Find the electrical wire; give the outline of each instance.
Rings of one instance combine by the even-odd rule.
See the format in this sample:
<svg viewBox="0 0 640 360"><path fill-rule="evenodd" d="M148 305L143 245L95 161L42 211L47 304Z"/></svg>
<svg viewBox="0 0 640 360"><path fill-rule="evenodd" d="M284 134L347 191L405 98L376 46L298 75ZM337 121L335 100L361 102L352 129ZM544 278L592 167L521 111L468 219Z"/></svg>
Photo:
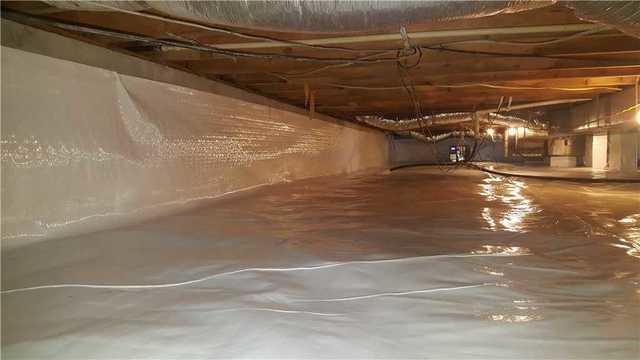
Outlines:
<svg viewBox="0 0 640 360"><path fill-rule="evenodd" d="M164 16L150 14L138 11L124 9L112 6L101 2L89 1L90 4L100 7L119 12L151 19L200 29L234 36L249 39L260 40L273 43L286 44L293 46L324 50L329 50L358 53L367 52L394 51L398 49L354 49L342 47L309 44L298 41L281 39L262 35L256 35L215 26L208 25L204 25L190 21L180 20ZM500 44L520 46L543 46L562 42L611 29L613 28L609 26L602 26L557 39L541 42L534 43L530 42L521 42L499 41L485 39L481 40L472 40L444 43L438 45L443 46L454 44L477 42L487 42L495 44Z"/></svg>
<svg viewBox="0 0 640 360"><path fill-rule="evenodd" d="M422 49L434 51L444 52L463 53L461 54L480 55L494 56L505 57L518 58L541 59L573 59L568 57L561 57L550 55L543 55L521 54L506 53L498 52L494 52L475 50L471 50L455 49L447 47L443 47L446 45L439 44L434 46L421 46Z"/></svg>
<svg viewBox="0 0 640 360"><path fill-rule="evenodd" d="M446 167L441 163L436 141L428 126L423 123L424 114L423 113L421 104L416 92L415 85L409 71L419 65L422 59L422 50L418 47L411 46L409 37L404 26L401 30L401 34L405 43L405 49L398 52L398 59L396 66L399 75L399 79L408 97L414 108L416 118L425 141L429 146L436 161L437 166L441 171L446 172L452 171L456 169L458 164L453 167ZM402 52L410 51L408 50L413 49L418 52L420 56L414 64L403 64L401 56Z"/></svg>
<svg viewBox="0 0 640 360"><path fill-rule="evenodd" d="M36 23L53 26L61 29L130 40L162 45L178 47L199 51L210 52L234 58L242 57L246 58L275 59L291 60L296 61L318 63L326 63L346 66L356 64L366 64L377 63L396 62L397 58L372 59L364 58L322 58L306 56L301 56L273 53L258 53L230 50L213 47L208 45L198 44L191 41L188 42L160 39L138 34L110 30L48 19L20 13L12 11L3 11L1 16L11 19L28 23ZM372 55L373 56L387 55L391 52L385 52Z"/></svg>
<svg viewBox="0 0 640 360"><path fill-rule="evenodd" d="M541 87L519 86L512 86L498 85L487 83L471 83L467 84L420 84L415 86L423 87L444 88L459 88L482 87L497 89L518 90L545 90L568 91L580 91L603 90L621 91L622 89L615 87L580 87L576 88L560 87ZM403 86L391 86L385 87L365 86L351 85L335 83L328 83L323 85L339 88L376 91L395 90L403 89Z"/></svg>
<svg viewBox="0 0 640 360"><path fill-rule="evenodd" d="M475 159L478 155L484 144L487 137L482 137L479 145L478 142L478 138L479 134L476 134L473 151L466 160L467 164L472 164ZM502 110L502 106L504 101L504 95L500 99L500 100L497 108L495 114L500 114L498 113ZM488 113L487 116L488 125L490 128L493 124L492 117L492 113ZM511 97L509 100L509 108L511 103ZM507 141L507 139L503 139L503 141Z"/></svg>
<svg viewBox="0 0 640 360"><path fill-rule="evenodd" d="M249 39L260 40L273 43L286 44L293 46L324 50L330 50L359 53L366 52L379 52L382 50L389 50L394 51L398 49L353 49L349 48L309 44L298 41L292 40L281 39L263 35L256 35L215 26L208 25L157 15L115 7L102 2L88 1L90 4L114 11L147 18L160 21L167 22L200 29L234 36ZM521 46L540 46L553 44L570 40L591 34L613 29L609 26L603 26L561 38L537 43L523 42L498 41L485 39L481 40L471 40L445 43L440 45L458 44L468 42L488 42L496 44L501 44Z"/></svg>
<svg viewBox="0 0 640 360"><path fill-rule="evenodd" d="M322 58L290 55L275 53L258 53L246 52L224 49L205 44L200 44L192 40L187 43L177 42L149 37L141 35L97 28L45 19L24 14L19 16L35 19L40 22L47 22L51 25L68 30L86 32L98 35L117 37L129 40L148 42L161 45L173 46L192 50L213 52L225 56L234 57L247 57L269 59L277 58L300 61L328 63L334 64L336 66L329 66L297 74L281 74L285 76L301 76L310 75L328 69L363 63L374 63L393 62L398 59L368 59L364 57L354 59L336 58ZM374 56L387 55L392 52L396 52L396 49L355 49L306 44L297 41L278 39L266 36L254 35L218 27L211 26L135 11L118 8L99 2L90 2L91 4L111 10L129 14L206 30L223 33L240 37L287 44L294 46L325 50L344 51L359 53L366 52L375 52ZM590 30L563 38L545 42L544 44L568 40L610 28L603 27ZM441 47L449 44L462 43L460 42L441 43L438 48L428 47L414 47L419 50L408 57L412 56L418 52L422 58L421 48L433 50L450 51L460 52L465 50L448 49ZM531 56L529 55L486 53L490 55L513 56ZM485 40L469 40L473 41L487 41ZM524 43L530 45L536 45L533 43ZM7 12L16 14L15 12L9 11Z"/></svg>
<svg viewBox="0 0 640 360"><path fill-rule="evenodd" d="M268 72L268 74L278 77L290 83L290 78L303 77L327 70L332 69L350 66L356 64L353 62L346 62L342 64L337 64L324 66L312 70L294 73L278 73ZM397 51L394 50L383 53L374 54L366 56L359 58L359 59L363 60L378 56L384 55L388 55L392 53L397 54L393 61L388 62L395 62L400 59ZM413 53L409 54L403 55L402 54L403 58L409 58L420 52L416 49L414 49Z"/></svg>
<svg viewBox="0 0 640 360"><path fill-rule="evenodd" d="M572 40L589 35L614 29L610 26L601 26L581 32L551 40L549 40L538 42L530 42L508 41L486 39L472 40L464 40L442 43L435 45L438 46L444 46L471 43L487 43L499 45L524 46L536 46L536 47L556 44Z"/></svg>
<svg viewBox="0 0 640 360"><path fill-rule="evenodd" d="M203 25L198 23L176 19L168 17L114 7L101 2L89 1L90 4L111 10L128 14L147 18L165 22L172 23L208 31L226 34L242 38L257 40L280 44L287 44L293 46L313 49L339 51L355 53L370 52L393 51L397 49L353 49L349 48L309 44L293 40L287 40L261 35L255 35L210 25Z"/></svg>

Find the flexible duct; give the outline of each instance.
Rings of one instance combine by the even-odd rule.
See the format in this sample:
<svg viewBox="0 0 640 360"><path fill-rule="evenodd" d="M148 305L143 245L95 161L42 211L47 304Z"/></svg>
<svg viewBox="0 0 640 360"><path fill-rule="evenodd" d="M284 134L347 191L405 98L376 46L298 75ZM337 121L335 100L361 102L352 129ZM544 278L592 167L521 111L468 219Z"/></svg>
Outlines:
<svg viewBox="0 0 640 360"><path fill-rule="evenodd" d="M519 138L545 138L549 136L549 134L548 130L543 129L539 129L525 128L523 134L523 136Z"/></svg>
<svg viewBox="0 0 640 360"><path fill-rule="evenodd" d="M483 124L487 124L508 127L529 127L528 121L517 117L505 115L501 115L496 113L489 113L483 118L481 114L480 122Z"/></svg>
<svg viewBox="0 0 640 360"><path fill-rule="evenodd" d="M428 136L420 132L415 131L411 131L407 134L419 140L431 142L437 142L453 137L475 137L475 133L469 129L465 131L454 131L436 135ZM489 137L493 139L503 139L501 134L488 135L490 134L479 134L479 137Z"/></svg>
<svg viewBox="0 0 640 360"><path fill-rule="evenodd" d="M437 135L427 136L423 133L418 131L409 131L407 134L421 141L438 142L453 137L485 137L493 139L501 139L504 137L500 134L496 134L490 135L485 133L475 136L474 132L470 130L463 131L453 131ZM549 135L547 130L526 128L525 129L522 136L518 136L519 139L547 138Z"/></svg>
<svg viewBox="0 0 640 360"><path fill-rule="evenodd" d="M392 120L377 116L358 116L357 119L358 120L376 128L389 131L407 131L419 129L425 127L429 127L443 125L452 125L472 121L473 113L463 112L458 113L449 113L423 116L421 119L401 120Z"/></svg>
<svg viewBox="0 0 640 360"><path fill-rule="evenodd" d="M374 127L384 130L397 132L400 131L408 131L415 130L426 127L441 126L458 124L468 122L472 122L473 118L473 113L469 112L462 112L458 113L447 113L425 116L419 119L403 120L392 120L377 116L360 116L356 119ZM507 116L494 113L484 114L478 113L480 123L508 127L528 127L528 121L512 116Z"/></svg>
<svg viewBox="0 0 640 360"><path fill-rule="evenodd" d="M453 137L461 137L465 136L470 137L474 137L475 135L473 131L467 130L469 131L454 131L436 135L428 136L420 132L414 131L409 131L409 135L419 140L431 142L437 142Z"/></svg>
<svg viewBox="0 0 640 360"><path fill-rule="evenodd" d="M171 16L209 24L275 31L294 32L346 32L369 31L415 23L438 22L459 19L480 18L503 13L514 13L544 7L559 3L572 9L583 20L611 25L633 36L640 37L640 2L632 1L478 1L459 2L439 1L328 1L317 0L296 1L268 1L131 1L86 2L76 1L45 1L51 5L63 9L103 11L120 9L129 11L150 10L159 11Z"/></svg>

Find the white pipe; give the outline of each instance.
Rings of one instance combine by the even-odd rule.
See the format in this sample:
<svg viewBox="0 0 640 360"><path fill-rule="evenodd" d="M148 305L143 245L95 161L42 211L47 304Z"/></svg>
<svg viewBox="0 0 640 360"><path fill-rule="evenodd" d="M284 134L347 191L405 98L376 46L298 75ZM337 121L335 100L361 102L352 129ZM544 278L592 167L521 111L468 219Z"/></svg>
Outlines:
<svg viewBox="0 0 640 360"><path fill-rule="evenodd" d="M563 104L590 101L593 99L589 98L580 98L578 99L569 99L553 100L537 102L521 104L517 105L512 105L509 110L514 110L532 108ZM489 113L497 111L501 109L496 108L487 109L478 111L478 113Z"/></svg>
<svg viewBox="0 0 640 360"><path fill-rule="evenodd" d="M591 30L602 26L597 24L563 24L561 25L527 26L519 27L507 27L472 29L448 30L444 30L417 32L413 32L409 34L412 40L424 39L422 40L455 37L474 37L500 35L529 34L578 32ZM387 34L356 36L322 38L318 39L296 40L297 42L309 45L319 45L350 44L368 42L397 41L403 40L398 32L392 34ZM271 42L247 42L243 43L210 44L222 49L245 49L289 47L293 45L289 43Z"/></svg>

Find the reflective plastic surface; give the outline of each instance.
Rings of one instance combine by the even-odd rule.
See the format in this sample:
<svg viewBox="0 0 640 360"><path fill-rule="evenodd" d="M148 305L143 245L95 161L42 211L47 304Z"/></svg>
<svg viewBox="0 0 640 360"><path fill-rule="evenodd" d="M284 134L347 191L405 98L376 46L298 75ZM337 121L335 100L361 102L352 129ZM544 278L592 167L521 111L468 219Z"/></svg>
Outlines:
<svg viewBox="0 0 640 360"><path fill-rule="evenodd" d="M4 47L2 51L2 127L1 135L2 211L2 240L17 243L100 230L181 210L228 193L263 185L304 178L368 170L380 170L386 167L386 143L384 133L310 118L307 114L294 112L247 100L124 75L102 69Z"/></svg>
<svg viewBox="0 0 640 360"><path fill-rule="evenodd" d="M2 251L2 351L5 358L34 357L41 358L248 358L428 357L441 358L556 358L637 359L639 355L640 311L640 187L636 184L577 184L568 182L508 179L470 170L443 173L434 168L409 168L382 175L348 178L322 178L272 186L215 202L212 206L135 226L73 238L57 239Z"/></svg>

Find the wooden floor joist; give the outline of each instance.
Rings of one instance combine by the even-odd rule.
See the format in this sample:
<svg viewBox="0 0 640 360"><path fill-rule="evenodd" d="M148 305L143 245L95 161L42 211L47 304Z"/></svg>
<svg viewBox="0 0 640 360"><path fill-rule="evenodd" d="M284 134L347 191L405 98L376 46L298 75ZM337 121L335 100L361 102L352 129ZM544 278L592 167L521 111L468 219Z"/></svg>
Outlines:
<svg viewBox="0 0 640 360"><path fill-rule="evenodd" d="M402 80L396 61L378 64L343 64L336 66L276 58L271 59L236 57L157 44L54 29L57 32L188 71L212 79L220 80L300 107L305 105L305 83L313 90L315 111L351 120L359 114L376 113L391 117L410 117L414 109L401 82L411 81L424 112L465 111L495 106L501 97L513 97L514 103L592 97L633 86L640 73L640 40L614 29L601 29L601 25L582 21L565 7L551 6L516 14L501 14L482 18L430 23L411 24L407 27L410 46L426 46L403 64L410 67L403 75L410 78ZM400 49L403 45L398 28L360 33L310 34L260 31L248 29L235 29L248 33L316 45L339 46L363 50L358 53L302 47L284 43L247 39L129 14L106 12L69 11L51 7L41 2L4 1L1 8L47 19L139 35L145 37L203 44L236 51L322 58L361 58L373 54L361 49ZM396 52L389 52L379 56L393 59ZM593 29L601 30L575 36Z"/></svg>

